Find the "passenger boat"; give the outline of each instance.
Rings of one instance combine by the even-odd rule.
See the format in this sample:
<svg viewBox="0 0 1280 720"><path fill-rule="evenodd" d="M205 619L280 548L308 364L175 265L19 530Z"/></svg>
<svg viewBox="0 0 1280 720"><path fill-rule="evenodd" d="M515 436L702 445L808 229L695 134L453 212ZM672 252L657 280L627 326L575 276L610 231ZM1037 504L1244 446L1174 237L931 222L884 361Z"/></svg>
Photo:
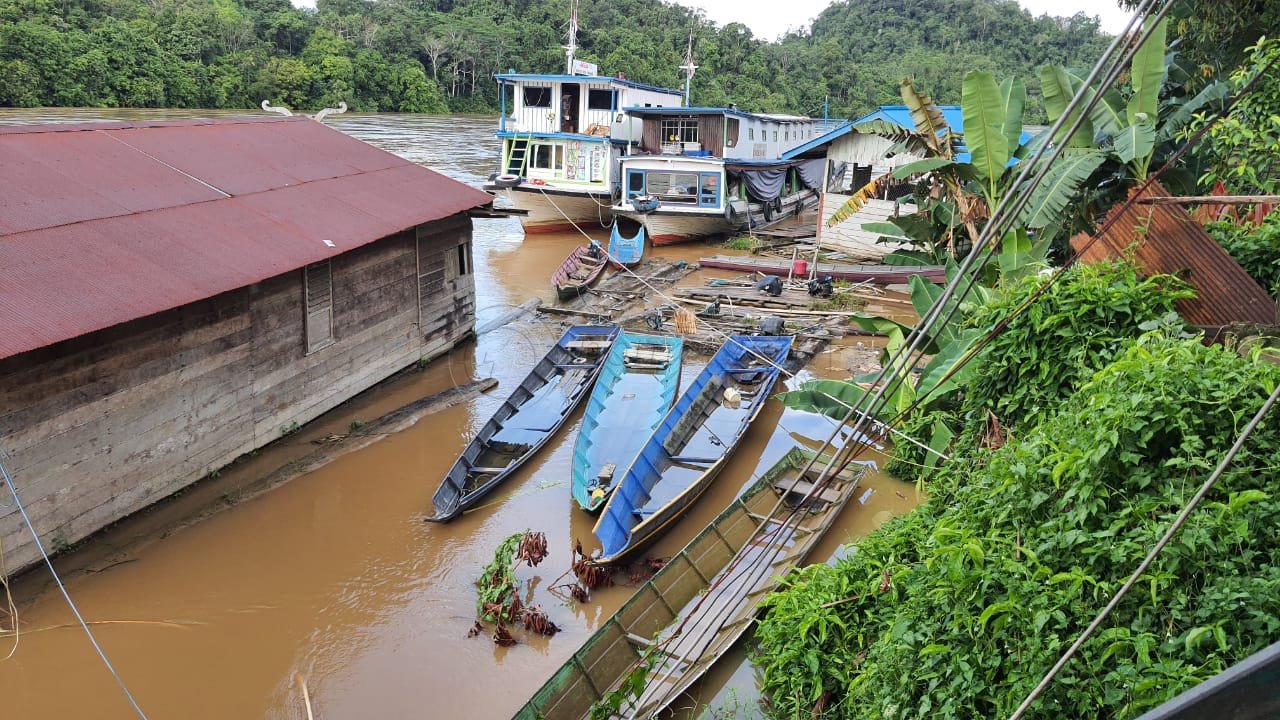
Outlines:
<svg viewBox="0 0 1280 720"><path fill-rule="evenodd" d="M574 451L572 477L572 495L580 507L590 512L599 510L646 441L670 409L679 388L683 342L679 337L654 336L623 332L619 336L607 358L601 375L589 399Z"/></svg>
<svg viewBox="0 0 1280 720"><path fill-rule="evenodd" d="M554 435L585 396L602 369L604 361L619 332L617 327L591 326L574 326L569 328L489 420L466 448L447 474L433 496L435 515L427 519L440 522L452 520L500 483L532 456Z"/></svg>
<svg viewBox="0 0 1280 720"><path fill-rule="evenodd" d="M608 264L608 259L597 241L592 240L588 245L576 247L552 275L552 283L560 300L568 300L583 294L600 276Z"/></svg>
<svg viewBox="0 0 1280 720"><path fill-rule="evenodd" d="M577 3L570 17L565 74L496 74L500 93L501 113L497 135L502 144L499 166L484 189L508 198L514 207L527 212L521 219L526 233L570 231L587 224L609 227L614 188L618 187L617 161L628 150L628 138L638 137L640 121L620 112L624 106L682 106L685 95L679 90L651 86L616 77L600 76L598 66L576 59Z"/></svg>
<svg viewBox="0 0 1280 720"><path fill-rule="evenodd" d="M828 460L820 457L802 476L814 453L794 447L658 571L566 661L515 715L516 720L577 720L590 716L591 706L618 688L649 652L656 654L643 690L623 710L623 717L652 717L711 668L712 664L748 630L761 604L776 584L776 580L801 562L827 531L852 496L870 463L859 463L833 476L824 487L815 491L814 482Z"/></svg>
<svg viewBox="0 0 1280 720"><path fill-rule="evenodd" d="M600 564L617 563L653 540L688 509L713 480L767 400L792 344L791 336L756 336L734 335L725 342L655 430L620 481L601 514L593 532L602 544L602 554L593 560Z"/></svg>
<svg viewBox="0 0 1280 720"><path fill-rule="evenodd" d="M639 263L643 257L646 232L643 225L626 218L617 217L614 221L608 247L608 253L610 260L616 264L624 266L633 266Z"/></svg>
<svg viewBox="0 0 1280 720"><path fill-rule="evenodd" d="M623 185L611 208L614 215L644 222L649 239L655 246L752 229L764 229L817 205L823 177L824 158L783 160L781 154L812 139L820 123L807 117L745 113L735 108L655 107L628 107L624 112L643 121L638 150L619 159L619 174Z"/></svg>

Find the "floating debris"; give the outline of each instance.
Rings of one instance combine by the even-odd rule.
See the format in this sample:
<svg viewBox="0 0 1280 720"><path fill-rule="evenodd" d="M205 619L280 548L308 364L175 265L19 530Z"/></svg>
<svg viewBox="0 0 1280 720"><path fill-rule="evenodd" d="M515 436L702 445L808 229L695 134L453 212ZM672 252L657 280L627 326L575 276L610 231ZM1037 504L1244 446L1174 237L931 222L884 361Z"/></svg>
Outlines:
<svg viewBox="0 0 1280 720"><path fill-rule="evenodd" d="M584 552L580 540L574 547L572 570L579 582L589 590L594 590L613 585L613 573L611 568L597 564Z"/></svg>
<svg viewBox="0 0 1280 720"><path fill-rule="evenodd" d="M531 567L539 565L548 555L548 545L545 533L539 532L526 531L520 542L516 555L516 562L524 562Z"/></svg>
<svg viewBox="0 0 1280 720"><path fill-rule="evenodd" d="M504 647L511 647L519 642L510 634L504 624L499 623L496 628L492 639L495 644Z"/></svg>
<svg viewBox="0 0 1280 720"><path fill-rule="evenodd" d="M524 610L521 616L521 622L526 630L546 636L552 636L559 632L560 628L552 622L544 611L536 605Z"/></svg>

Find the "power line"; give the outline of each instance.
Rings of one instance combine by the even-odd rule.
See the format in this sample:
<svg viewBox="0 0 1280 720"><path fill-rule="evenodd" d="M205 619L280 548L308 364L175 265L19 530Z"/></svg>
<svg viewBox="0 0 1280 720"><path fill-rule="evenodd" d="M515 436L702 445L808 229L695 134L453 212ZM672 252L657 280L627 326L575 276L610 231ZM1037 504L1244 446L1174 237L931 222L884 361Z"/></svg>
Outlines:
<svg viewBox="0 0 1280 720"><path fill-rule="evenodd" d="M30 530L35 544L65 600L97 653L140 718L147 720L146 716L128 689L123 680L104 652L72 599L54 567L26 510L19 497L18 490L1 457L0 459L0 474L8 485L15 505Z"/></svg>

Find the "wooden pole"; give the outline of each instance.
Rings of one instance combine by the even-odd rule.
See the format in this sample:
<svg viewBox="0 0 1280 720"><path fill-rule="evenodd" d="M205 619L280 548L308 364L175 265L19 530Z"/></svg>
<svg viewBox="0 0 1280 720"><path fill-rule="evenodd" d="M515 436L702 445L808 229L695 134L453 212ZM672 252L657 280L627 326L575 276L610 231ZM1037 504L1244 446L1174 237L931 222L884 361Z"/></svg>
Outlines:
<svg viewBox="0 0 1280 720"><path fill-rule="evenodd" d="M1221 196L1165 196L1140 198L1135 202L1139 204L1162 205L1212 205L1216 204L1229 205L1268 203L1280 203L1280 195L1225 195Z"/></svg>

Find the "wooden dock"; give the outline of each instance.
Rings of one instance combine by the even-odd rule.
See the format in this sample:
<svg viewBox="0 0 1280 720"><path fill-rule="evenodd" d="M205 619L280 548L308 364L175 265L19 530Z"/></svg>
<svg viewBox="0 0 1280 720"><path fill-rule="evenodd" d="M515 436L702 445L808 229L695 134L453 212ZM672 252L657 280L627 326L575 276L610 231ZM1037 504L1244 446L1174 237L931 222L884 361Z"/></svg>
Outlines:
<svg viewBox="0 0 1280 720"><path fill-rule="evenodd" d="M920 275L933 282L946 282L945 268L941 266L914 266L847 264L819 262L815 271L817 276L829 276L838 279L879 284L905 284L912 275ZM699 259L700 267L724 269L742 272L757 272L786 278L792 267L791 259L762 256L717 255Z"/></svg>
<svg viewBox="0 0 1280 720"><path fill-rule="evenodd" d="M700 302L710 303L720 300L723 309L746 307L770 310L812 311L815 303L825 302L830 299L812 297L805 290L784 289L781 295L773 296L750 287L720 286L680 288L672 292L675 297Z"/></svg>

